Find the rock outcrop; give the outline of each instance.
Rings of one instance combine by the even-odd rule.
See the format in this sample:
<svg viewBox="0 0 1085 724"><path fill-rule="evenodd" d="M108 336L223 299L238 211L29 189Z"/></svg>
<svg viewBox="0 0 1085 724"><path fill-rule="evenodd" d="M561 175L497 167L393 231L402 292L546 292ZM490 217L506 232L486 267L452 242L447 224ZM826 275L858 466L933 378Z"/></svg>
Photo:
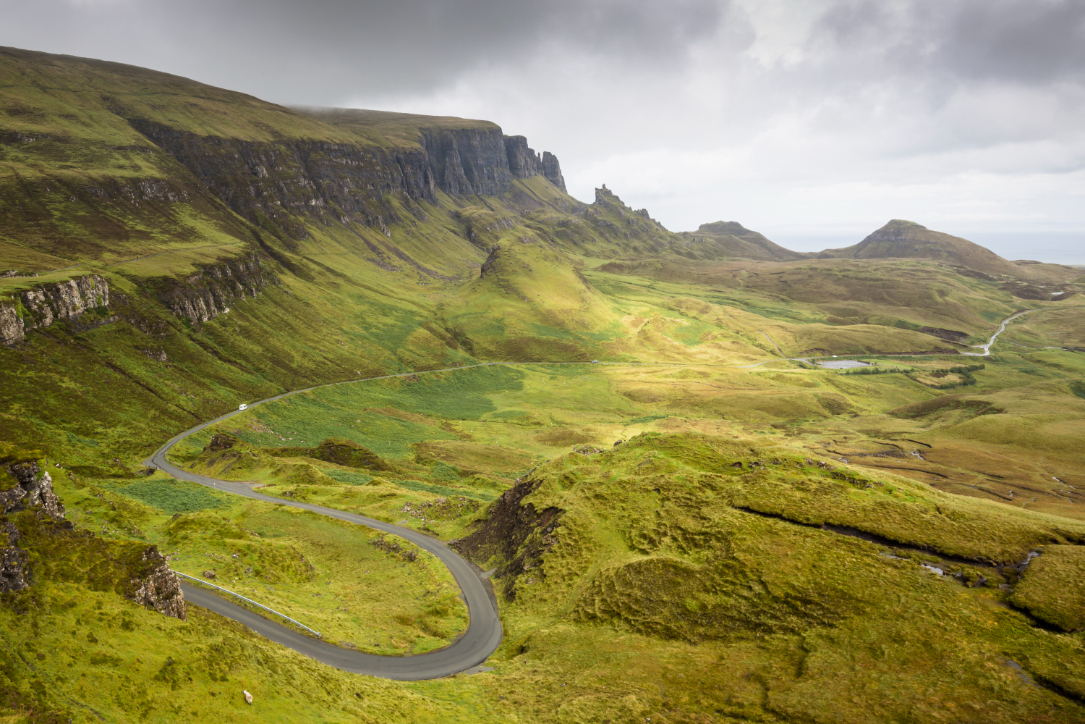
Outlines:
<svg viewBox="0 0 1085 724"><path fill-rule="evenodd" d="M540 173L554 185L564 192L567 192L565 182L560 168L560 164L556 156L550 152L544 151L542 157Z"/></svg>
<svg viewBox="0 0 1085 724"><path fill-rule="evenodd" d="M28 330L50 327L58 319L76 320L89 310L99 308L109 309L109 285L100 275L89 275L51 284L43 285L18 293L14 304L0 304L0 343L10 345L23 341Z"/></svg>
<svg viewBox="0 0 1085 724"><path fill-rule="evenodd" d="M542 176L563 191L567 191L558 160L553 154L546 152L540 155L527 145L527 139L523 136L505 136L504 140L508 165L511 177L515 179L527 179L538 175Z"/></svg>
<svg viewBox="0 0 1085 724"><path fill-rule="evenodd" d="M529 477L503 493L488 509L485 518L477 523L474 531L464 538L449 542L452 548L478 564L497 564L497 569L493 578L502 582L502 590L507 600L515 600L517 579L527 571L532 570L534 575L542 579L541 559L557 542L557 531L565 511L555 507L537 510L532 503L523 504L523 500L536 490L543 481Z"/></svg>
<svg viewBox="0 0 1085 724"><path fill-rule="evenodd" d="M25 333L25 325L14 305L4 304L0 304L0 342L6 345L10 345L23 340Z"/></svg>
<svg viewBox="0 0 1085 724"><path fill-rule="evenodd" d="M193 173L211 192L242 217L258 225L269 219L290 237L305 238L308 233L291 216L318 217L328 223L356 221L371 227L382 227L399 220L393 206L385 197L392 194L410 199L435 200L437 186L425 150L387 149L308 139L261 142L200 135L139 119L131 120L133 127L166 151Z"/></svg>
<svg viewBox="0 0 1085 724"><path fill-rule="evenodd" d="M1 472L0 480L16 484L0 492L0 514L15 513L35 507L55 521L63 521L65 513L64 508L53 490L51 477L35 461L8 464ZM28 589L27 571L29 563L29 553L18 546L21 536L15 525L3 519L0 523L0 594Z"/></svg>
<svg viewBox="0 0 1085 724"><path fill-rule="evenodd" d="M18 547L20 536L17 528L11 522L3 522L0 526L0 544L7 543L0 546L0 593L8 593L23 590L30 586L26 579L30 553Z"/></svg>
<svg viewBox="0 0 1085 724"><path fill-rule="evenodd" d="M200 324L230 311L230 306L237 300L256 297L269 285L277 281L275 275L267 269L258 257L254 254L249 256L205 268L200 272L183 280L170 280L166 289L157 294L159 298L176 317L189 319L193 324Z"/></svg>
<svg viewBox="0 0 1085 724"><path fill-rule="evenodd" d="M154 546L150 546L143 553L140 561L142 565L137 574L129 583L128 597L138 603L165 615L177 618L183 621L187 620L187 607L178 577L169 567L166 559Z"/></svg>
<svg viewBox="0 0 1085 724"><path fill-rule="evenodd" d="M36 506L41 506L42 511L55 520L64 520L65 509L53 489L51 476L33 461L9 464L5 470L17 484L0 492L0 505L4 514L21 511Z"/></svg>
<svg viewBox="0 0 1085 724"><path fill-rule="evenodd" d="M446 193L454 195L500 195L511 187L512 176L503 136L499 127L448 130L427 128L422 130L420 141L425 151L429 167L439 188Z"/></svg>
<svg viewBox="0 0 1085 724"><path fill-rule="evenodd" d="M139 118L131 118L131 125L186 167L208 189L234 211L254 224L265 225L268 219L292 238L305 238L307 233L296 217L316 217L326 224L356 222L382 230L401 219L389 196L434 202L438 191L453 195L498 195L509 191L513 180L542 175L564 191L565 187L558 159L550 153L536 154L522 137L505 137L496 125L462 128L418 127L418 147L389 148L312 139L250 141L214 136L202 136Z"/></svg>
<svg viewBox="0 0 1085 724"><path fill-rule="evenodd" d="M77 565L64 576L89 570L97 580L97 585L115 589L132 600L168 616L186 620L186 606L178 578L156 547L96 539L90 531L81 531L65 518L65 509L53 490L51 477L36 461L11 463L0 469L0 480L7 489L0 491L0 514L5 515L33 509L33 514L16 519L32 549L46 539L53 541L46 549L58 544L78 551L80 556L91 556L95 562ZM30 553L17 545L23 537L16 525L0 518L0 592L18 591L30 587L27 572L30 561ZM56 559L39 561L47 578L58 565Z"/></svg>

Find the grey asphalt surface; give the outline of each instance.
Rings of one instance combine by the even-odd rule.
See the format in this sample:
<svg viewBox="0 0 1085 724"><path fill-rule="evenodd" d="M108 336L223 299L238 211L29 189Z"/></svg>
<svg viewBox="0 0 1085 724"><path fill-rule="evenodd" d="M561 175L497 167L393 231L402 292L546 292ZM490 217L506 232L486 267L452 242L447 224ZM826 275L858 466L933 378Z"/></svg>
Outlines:
<svg viewBox="0 0 1085 724"><path fill-rule="evenodd" d="M1009 322L1019 317L1033 312L1040 311L1036 309L1029 309L1015 314L1002 321L998 330L993 335L985 345L974 345L972 346L984 350L980 353L960 352L965 356L990 356L990 349L995 343L999 335L1004 332Z"/></svg>
<svg viewBox="0 0 1085 724"><path fill-rule="evenodd" d="M166 461L164 451L160 451L151 459L154 465L176 478L187 480L252 499L299 508L319 514L362 525L405 538L435 556L447 566L460 588L469 613L468 630L452 644L440 650L404 657L372 655L338 647L310 637L257 614L194 584L182 584L186 601L241 623L262 636L304 655L344 671L398 680L434 679L454 674L484 662L500 644L503 632L500 618L487 592L487 583L481 579L473 566L442 542L415 531L355 514L301 502L285 500L257 493L245 484L218 480L184 471Z"/></svg>
<svg viewBox="0 0 1085 724"><path fill-rule="evenodd" d="M165 459L169 449L188 436L238 413L232 412L197 426L171 439L145 462L177 478L248 498L297 508L362 525L407 539L443 562L456 580L469 612L468 630L452 644L442 649L417 655L399 657L367 654L338 647L305 635L263 617L193 584L183 584L182 589L187 601L242 624L264 637L311 658L344 671L397 680L419 680L439 678L466 670L484 662L499 646L503 633L500 618L487 590L488 582L483 581L472 565L439 540L413 530L350 513L307 503L282 499L258 493L246 484L220 480L182 470ZM257 405L306 391L299 390L248 405L249 409ZM414 373L386 377L405 377Z"/></svg>

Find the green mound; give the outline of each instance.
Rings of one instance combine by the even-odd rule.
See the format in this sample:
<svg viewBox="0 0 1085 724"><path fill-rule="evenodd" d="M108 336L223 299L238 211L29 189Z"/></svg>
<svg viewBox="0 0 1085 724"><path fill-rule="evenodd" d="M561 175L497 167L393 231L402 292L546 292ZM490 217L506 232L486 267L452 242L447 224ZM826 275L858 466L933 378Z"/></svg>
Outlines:
<svg viewBox="0 0 1085 724"><path fill-rule="evenodd" d="M385 471L394 469L373 452L351 440L343 438L329 438L314 448L271 448L267 449L268 454L277 457L306 457L332 463L346 467L357 468L376 471Z"/></svg>

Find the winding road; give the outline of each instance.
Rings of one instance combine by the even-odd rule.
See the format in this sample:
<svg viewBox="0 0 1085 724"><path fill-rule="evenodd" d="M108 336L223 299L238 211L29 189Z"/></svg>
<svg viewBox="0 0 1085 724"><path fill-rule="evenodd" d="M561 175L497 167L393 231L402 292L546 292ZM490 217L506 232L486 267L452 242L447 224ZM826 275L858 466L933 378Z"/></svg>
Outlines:
<svg viewBox="0 0 1085 724"><path fill-rule="evenodd" d="M469 614L468 630L450 646L423 654L401 657L373 655L341 648L310 637L265 618L195 585L181 584L187 601L245 625L261 636L323 663L348 672L398 680L419 680L440 678L466 670L484 662L499 646L503 632L499 615L488 591L489 583L483 581L473 566L442 542L416 531L362 516L321 506L262 495L243 483L220 480L186 471L172 464L166 457L169 450L180 441L205 428L240 413L236 410L173 437L145 462L179 479L193 482L251 499L299 508L315 513L350 522L402 537L435 556L449 569L459 586ZM249 408L318 388L314 387L278 395L247 406ZM404 377L423 373L405 373L368 379ZM465 369L465 366L429 372ZM318 387L362 381L355 380ZM473 367L502 363L484 363Z"/></svg>
<svg viewBox="0 0 1085 724"><path fill-rule="evenodd" d="M980 353L961 352L960 355L971 356L990 356L990 349L994 344L998 336L1005 331L1007 324L1011 321L1026 314L1040 310L1034 309L1019 312L1002 321L999 330L994 333L986 345L973 345L973 347L984 350Z"/></svg>
<svg viewBox="0 0 1085 724"><path fill-rule="evenodd" d="M499 614L488 590L489 583L480 578L476 568L439 540L413 530L359 515L321 506L260 494L244 483L220 480L186 471L172 464L166 457L172 447L189 436L241 413L235 410L196 426L172 438L144 462L156 467L177 479L193 482L254 500L289 506L365 526L406 539L438 558L449 569L460 588L469 613L468 630L451 645L428 653L403 657L372 655L341 648L307 636L268 619L197 586L186 584L181 586L187 601L242 624L264 637L311 658L344 671L396 680L419 680L439 678L461 672L483 663L500 645L503 633ZM364 378L315 386L281 394L247 405L247 409L325 387L490 366L514 366L538 364L582 364L586 362L527 363L489 362L463 366ZM986 345L977 345L983 353L960 353L971 356L987 356L991 347L1010 321L1035 310L1027 310L1007 318ZM687 366L681 363L600 362L605 365L654 366ZM786 357L775 342L762 331L763 335ZM740 367L755 367L775 360ZM816 358L798 358L803 361Z"/></svg>

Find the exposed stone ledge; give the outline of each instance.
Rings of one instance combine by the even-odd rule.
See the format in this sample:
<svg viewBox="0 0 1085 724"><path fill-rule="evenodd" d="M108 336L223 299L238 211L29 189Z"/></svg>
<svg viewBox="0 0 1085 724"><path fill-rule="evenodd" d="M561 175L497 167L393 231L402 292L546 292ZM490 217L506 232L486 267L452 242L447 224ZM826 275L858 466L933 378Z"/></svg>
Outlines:
<svg viewBox="0 0 1085 724"><path fill-rule="evenodd" d="M6 470L17 484L9 489L0 491L0 513L6 514L20 511L39 505L45 513L55 520L64 520L65 509L53 489L51 476L35 462L22 462L8 465Z"/></svg>
<svg viewBox="0 0 1085 724"><path fill-rule="evenodd" d="M11 522L0 523L0 542L6 545L0 545L0 593L8 593L23 590L30 586L26 579L29 560L29 553L17 545L21 537L17 528Z"/></svg>
<svg viewBox="0 0 1085 724"><path fill-rule="evenodd" d="M187 607L178 577L169 567L166 559L154 546L150 546L143 553L141 559L143 565L137 576L130 581L128 593L129 598L164 615L177 618L183 621L187 620Z"/></svg>
<svg viewBox="0 0 1085 724"><path fill-rule="evenodd" d="M247 257L208 267L182 281L171 282L166 290L158 294L159 298L176 317L189 319L193 324L201 324L230 311L230 307L236 300L256 297L269 285L277 281L273 273L266 269L258 257L254 254Z"/></svg>
<svg viewBox="0 0 1085 724"><path fill-rule="evenodd" d="M17 295L15 304L0 304L0 343L11 345L22 341L29 330L49 327L58 319L76 319L88 310L96 308L109 308L109 285L100 275L89 275L33 288Z"/></svg>

